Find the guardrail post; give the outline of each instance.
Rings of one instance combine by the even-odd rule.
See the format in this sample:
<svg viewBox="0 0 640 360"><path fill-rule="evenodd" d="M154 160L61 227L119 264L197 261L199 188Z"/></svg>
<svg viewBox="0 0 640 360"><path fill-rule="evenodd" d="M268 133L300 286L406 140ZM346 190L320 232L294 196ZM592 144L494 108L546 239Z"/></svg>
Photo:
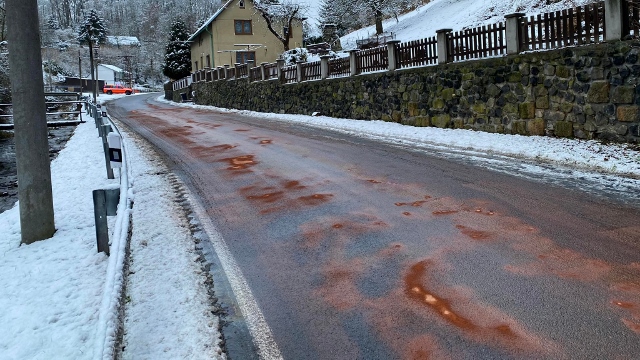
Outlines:
<svg viewBox="0 0 640 360"><path fill-rule="evenodd" d="M106 120L108 118L100 116L100 124L101 124L100 128L101 132L100 131L102 141L107 173L107 179L114 179L114 175L113 170L111 166L109 151L108 140L107 141L108 134L112 131L111 127Z"/></svg>
<svg viewBox="0 0 640 360"><path fill-rule="evenodd" d="M329 65L329 61L331 57L330 55L324 55L320 57L321 61L321 79L325 79L329 78L329 72L330 70Z"/></svg>
<svg viewBox="0 0 640 360"><path fill-rule="evenodd" d="M630 33L629 26L629 20L626 1L620 0L605 0L605 18L604 20L606 29L605 30L606 36L605 41L614 41L621 40Z"/></svg>
<svg viewBox="0 0 640 360"><path fill-rule="evenodd" d="M394 71L398 69L399 67L399 61L397 49L397 44L401 43L400 42L399 40L391 40L386 42L388 54L388 70L390 71Z"/></svg>
<svg viewBox="0 0 640 360"><path fill-rule="evenodd" d="M349 51L350 61L350 76L355 76L359 73L357 65L357 52L360 50L351 50Z"/></svg>
<svg viewBox="0 0 640 360"><path fill-rule="evenodd" d="M516 54L520 53L523 49L521 48L522 44L522 36L521 31L523 30L521 26L521 21L525 14L523 13L512 13L504 16L506 20L506 42L507 54Z"/></svg>
<svg viewBox="0 0 640 360"><path fill-rule="evenodd" d="M109 234L108 229L107 216L115 216L117 213L117 208L119 201L120 193L120 189L99 189L92 192L94 207L94 213L96 233L97 247L97 252L103 252L108 256L110 255L109 242Z"/></svg>
<svg viewBox="0 0 640 360"><path fill-rule="evenodd" d="M443 64L451 62L451 56L449 46L449 41L448 36L452 31L452 29L441 29L436 31L437 37L437 46L438 60L438 64Z"/></svg>

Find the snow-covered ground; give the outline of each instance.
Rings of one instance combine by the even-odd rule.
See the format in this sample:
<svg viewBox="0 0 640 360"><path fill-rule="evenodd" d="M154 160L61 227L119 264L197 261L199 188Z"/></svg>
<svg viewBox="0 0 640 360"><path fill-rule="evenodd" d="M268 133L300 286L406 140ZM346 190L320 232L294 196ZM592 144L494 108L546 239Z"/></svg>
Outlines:
<svg viewBox="0 0 640 360"><path fill-rule="evenodd" d="M521 12L530 15L563 9L595 2L594 0L564 0L548 5L545 1L535 0L431 0L430 2L409 13L399 16L397 22L394 17L383 22L384 31L394 33L397 39L403 42L435 36L437 30L451 28L453 31L496 23L504 20L504 15L517 12ZM341 38L341 44L344 50L356 49L356 40L365 39L375 35L375 26L373 25L348 34Z"/></svg>
<svg viewBox="0 0 640 360"><path fill-rule="evenodd" d="M0 359L110 359L117 315L113 290L122 278L123 268L117 266L116 258L123 253L113 247L126 241L127 228L119 232L114 216L109 219L111 257L97 252L92 195L94 189L118 187L119 179L107 180L102 145L92 119L82 115L87 122L78 126L73 135L51 166L56 232L52 238L29 245L20 245L20 230L18 204L0 215ZM123 359L206 359L225 358L219 346L218 318L212 314L213 307L205 286L206 276L196 252L186 217L176 201L176 182L168 178L160 160L141 143L125 132L126 155L130 166L128 176L131 187L127 195L135 204L132 210L131 264L127 292ZM120 214L125 220L130 210L119 209ZM102 95L101 100L105 101L119 97Z"/></svg>

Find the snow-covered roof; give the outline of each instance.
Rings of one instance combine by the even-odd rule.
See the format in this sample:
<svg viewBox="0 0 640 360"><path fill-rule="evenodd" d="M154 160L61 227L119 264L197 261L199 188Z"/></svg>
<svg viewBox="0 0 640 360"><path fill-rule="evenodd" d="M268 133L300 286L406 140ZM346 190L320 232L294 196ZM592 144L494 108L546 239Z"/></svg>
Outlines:
<svg viewBox="0 0 640 360"><path fill-rule="evenodd" d="M140 42L137 37L133 36L107 36L106 39L107 44L117 46L140 46Z"/></svg>
<svg viewBox="0 0 640 360"><path fill-rule="evenodd" d="M188 38L188 41L193 41L193 39L206 29L228 6L231 2L236 0L229 0L219 9L193 34Z"/></svg>
<svg viewBox="0 0 640 360"><path fill-rule="evenodd" d="M97 66L102 66L106 68L120 73L124 72L124 70L116 66L107 64L100 64Z"/></svg>

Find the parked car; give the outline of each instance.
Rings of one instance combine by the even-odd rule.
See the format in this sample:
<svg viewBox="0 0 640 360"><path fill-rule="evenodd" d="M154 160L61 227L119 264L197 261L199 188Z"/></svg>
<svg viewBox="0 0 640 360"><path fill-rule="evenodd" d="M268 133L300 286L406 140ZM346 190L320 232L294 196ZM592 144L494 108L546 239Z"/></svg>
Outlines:
<svg viewBox="0 0 640 360"><path fill-rule="evenodd" d="M103 93L110 94L108 95L115 94L124 94L129 95L133 93L134 93L133 89L126 87L122 85L116 85L108 84L103 86Z"/></svg>

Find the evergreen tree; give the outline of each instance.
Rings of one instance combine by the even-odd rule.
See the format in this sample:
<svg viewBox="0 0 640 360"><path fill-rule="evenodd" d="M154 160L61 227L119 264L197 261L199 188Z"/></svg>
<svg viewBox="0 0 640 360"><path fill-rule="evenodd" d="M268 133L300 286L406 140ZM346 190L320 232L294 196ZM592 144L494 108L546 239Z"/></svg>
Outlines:
<svg viewBox="0 0 640 360"><path fill-rule="evenodd" d="M96 67L94 60L94 46L98 45L106 40L107 30L103 23L102 19L98 14L96 10L91 10L85 19L84 23L80 25L77 38L80 44L86 44L89 46L91 69L91 73L92 81L97 81L97 71L94 77L94 67ZM93 96L95 103L97 94L96 94L95 86Z"/></svg>
<svg viewBox="0 0 640 360"><path fill-rule="evenodd" d="M95 45L97 45L104 42L106 38L108 30L103 23L103 19L99 16L96 10L91 10L85 19L84 23L81 24L78 31L78 36L77 38L80 44L86 44L90 46L90 48Z"/></svg>
<svg viewBox="0 0 640 360"><path fill-rule="evenodd" d="M191 71L191 64L190 45L187 41L189 34L186 26L184 22L180 20L175 20L172 25L168 45L167 43L166 50L165 61L163 65L163 74L171 79L175 80L180 79L189 75Z"/></svg>

